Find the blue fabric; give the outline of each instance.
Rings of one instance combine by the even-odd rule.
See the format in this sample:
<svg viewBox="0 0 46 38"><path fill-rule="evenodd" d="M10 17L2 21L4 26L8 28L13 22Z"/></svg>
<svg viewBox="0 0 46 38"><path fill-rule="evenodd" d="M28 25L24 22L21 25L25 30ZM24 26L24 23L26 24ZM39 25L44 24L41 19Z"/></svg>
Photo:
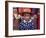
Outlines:
<svg viewBox="0 0 46 38"><path fill-rule="evenodd" d="M19 26L19 30L31 30L35 29L35 26L33 25L35 25L33 21L29 22L25 22L27 23L21 22Z"/></svg>

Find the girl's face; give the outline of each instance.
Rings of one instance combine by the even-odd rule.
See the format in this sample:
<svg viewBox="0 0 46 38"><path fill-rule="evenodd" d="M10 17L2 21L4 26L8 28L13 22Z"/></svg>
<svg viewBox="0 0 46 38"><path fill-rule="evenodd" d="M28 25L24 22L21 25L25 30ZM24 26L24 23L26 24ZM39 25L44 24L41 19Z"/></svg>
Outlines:
<svg viewBox="0 0 46 38"><path fill-rule="evenodd" d="M31 17L30 14L24 14L24 20L28 21L30 18Z"/></svg>

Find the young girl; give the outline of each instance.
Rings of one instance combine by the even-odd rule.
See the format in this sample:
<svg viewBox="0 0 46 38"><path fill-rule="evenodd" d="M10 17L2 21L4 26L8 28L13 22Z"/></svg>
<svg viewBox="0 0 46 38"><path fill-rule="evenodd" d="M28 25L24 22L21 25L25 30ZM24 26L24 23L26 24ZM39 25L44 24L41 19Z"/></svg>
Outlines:
<svg viewBox="0 0 46 38"><path fill-rule="evenodd" d="M19 28L19 30L33 30L37 28L35 28L35 24L34 20L31 19L31 13L25 12L24 14L24 18L23 19L20 23Z"/></svg>

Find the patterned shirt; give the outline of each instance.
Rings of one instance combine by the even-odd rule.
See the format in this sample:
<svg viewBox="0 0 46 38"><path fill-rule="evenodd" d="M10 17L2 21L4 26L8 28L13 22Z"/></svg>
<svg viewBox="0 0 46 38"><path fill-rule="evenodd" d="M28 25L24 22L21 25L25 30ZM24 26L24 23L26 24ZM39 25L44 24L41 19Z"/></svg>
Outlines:
<svg viewBox="0 0 46 38"><path fill-rule="evenodd" d="M30 22L26 22L22 21L19 26L19 30L34 30L35 29L35 25L33 21L33 20L28 21Z"/></svg>

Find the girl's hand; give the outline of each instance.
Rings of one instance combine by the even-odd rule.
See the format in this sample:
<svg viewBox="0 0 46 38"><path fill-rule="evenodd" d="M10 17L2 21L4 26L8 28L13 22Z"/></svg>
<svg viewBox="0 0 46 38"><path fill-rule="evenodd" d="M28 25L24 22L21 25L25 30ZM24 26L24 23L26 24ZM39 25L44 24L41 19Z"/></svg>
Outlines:
<svg viewBox="0 0 46 38"><path fill-rule="evenodd" d="M20 15L16 14L14 14L14 15L16 19L20 19L22 17Z"/></svg>

